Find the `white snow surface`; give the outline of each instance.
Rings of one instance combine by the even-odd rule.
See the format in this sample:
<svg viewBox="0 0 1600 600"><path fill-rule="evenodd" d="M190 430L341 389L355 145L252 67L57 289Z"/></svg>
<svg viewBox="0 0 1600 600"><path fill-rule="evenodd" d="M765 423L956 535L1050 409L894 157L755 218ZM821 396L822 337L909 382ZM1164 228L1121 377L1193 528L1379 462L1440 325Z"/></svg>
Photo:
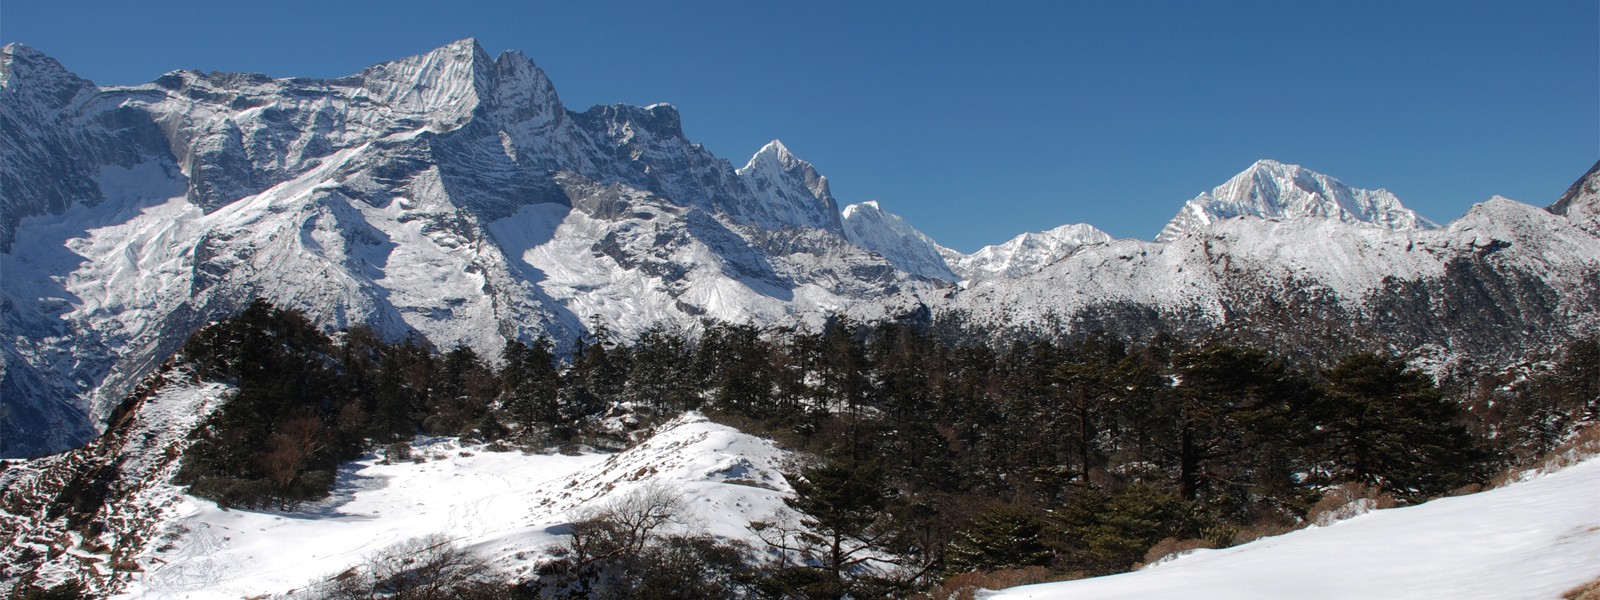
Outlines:
<svg viewBox="0 0 1600 600"><path fill-rule="evenodd" d="M1019 587L981 596L986 600L1090 600L1180 598L1191 600L1364 599L1555 600L1566 591L1600 575L1600 458L1591 458L1564 470L1477 494L1441 499L1410 507L1374 511L1324 527L1315 527L1222 550L1202 550L1131 573L1076 581Z"/></svg>
<svg viewBox="0 0 1600 600"><path fill-rule="evenodd" d="M177 493L176 517L167 522L150 549L137 558L143 571L118 598L236 598L285 593L347 570L380 549L403 540L435 533L444 534L460 547L476 552L511 576L528 576L549 547L559 542L563 527L589 510L650 485L676 491L687 509L676 530L737 539L753 539L748 523L776 514L791 489L780 471L789 458L768 440L756 438L690 413L665 424L637 446L616 454L545 455L487 451L446 437L413 442L412 452L424 461L385 464L375 455L343 467L332 498L291 513L220 509L212 502Z"/></svg>

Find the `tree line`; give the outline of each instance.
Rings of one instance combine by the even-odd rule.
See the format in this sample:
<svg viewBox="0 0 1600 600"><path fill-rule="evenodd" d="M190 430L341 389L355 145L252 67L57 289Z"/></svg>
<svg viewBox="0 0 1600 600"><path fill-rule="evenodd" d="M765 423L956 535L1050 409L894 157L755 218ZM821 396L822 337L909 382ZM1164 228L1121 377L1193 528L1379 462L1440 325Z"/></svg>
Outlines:
<svg viewBox="0 0 1600 600"><path fill-rule="evenodd" d="M192 492L230 506L284 508L327 495L340 462L420 434L462 436L494 444L536 449L623 447L630 433L607 428L619 415L639 429L691 409L817 457L811 467L790 475L797 494L788 502L802 524L758 523L774 545L787 544L795 563L731 564L723 547L681 539L654 548L661 560L716 563L701 572L742 574L738 595L762 597L905 597L953 574L1030 568L1055 576L1104 574L1130 569L1162 540L1199 540L1208 545L1231 545L1253 531L1302 523L1328 490L1355 484L1410 503L1479 483L1504 462L1553 447L1578 422L1600 413L1600 355L1594 340L1576 343L1540 372L1449 394L1398 357L1370 353L1352 354L1330 365L1296 364L1261 349L1218 343L1197 345L1162 336L1139 344L1100 332L1075 341L1025 340L995 345L979 334L954 336L909 323L832 321L819 329L775 331L744 324L712 323L696 334L656 327L624 341L601 326L563 357L544 339L508 342L494 362L463 346L440 352L418 338L390 342L360 326L329 337L299 314L258 301L236 318L206 326L183 345L182 358L200 378L231 382L237 391L197 429L178 478ZM586 596L576 578L598 574L592 547L519 589L550 595ZM646 573L695 573L658 567Z"/></svg>

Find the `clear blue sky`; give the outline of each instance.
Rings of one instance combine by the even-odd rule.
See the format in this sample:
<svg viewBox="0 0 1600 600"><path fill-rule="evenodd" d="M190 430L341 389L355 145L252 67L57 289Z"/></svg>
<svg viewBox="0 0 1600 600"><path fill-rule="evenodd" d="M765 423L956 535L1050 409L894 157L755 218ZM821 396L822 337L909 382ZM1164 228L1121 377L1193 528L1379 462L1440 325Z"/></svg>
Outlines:
<svg viewBox="0 0 1600 600"><path fill-rule="evenodd" d="M1521 2L1014 2L989 5L967 2L390 2L277 0L268 2L108 2L5 0L0 6L0 40L27 42L100 85L143 83L178 68L322 77L352 74L367 65L430 50L456 39L475 36L489 50L520 49L547 70L567 106L578 111L594 104L671 102L680 109L688 136L737 165L774 137L826 174L842 204L874 198L944 244L966 252L1026 231L1085 221L1119 236L1151 238L1184 201L1219 184L1260 157L1301 164L1359 187L1386 187L1427 217L1444 223L1495 193L1545 206L1600 158L1600 4L1593 0Z"/></svg>

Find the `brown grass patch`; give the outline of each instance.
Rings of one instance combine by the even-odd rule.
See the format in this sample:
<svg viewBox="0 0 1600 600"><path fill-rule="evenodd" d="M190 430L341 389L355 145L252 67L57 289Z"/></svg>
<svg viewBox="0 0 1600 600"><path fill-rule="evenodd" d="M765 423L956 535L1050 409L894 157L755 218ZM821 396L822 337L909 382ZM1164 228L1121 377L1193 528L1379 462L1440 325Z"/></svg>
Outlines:
<svg viewBox="0 0 1600 600"><path fill-rule="evenodd" d="M1529 463L1516 465L1503 471L1491 479L1490 487L1497 488L1536 475L1550 473L1572 465L1592 456L1600 455L1600 423L1595 423L1578 430L1572 437L1551 451Z"/></svg>
<svg viewBox="0 0 1600 600"><path fill-rule="evenodd" d="M1597 578L1563 593L1562 598L1565 600L1600 600L1600 578Z"/></svg>
<svg viewBox="0 0 1600 600"><path fill-rule="evenodd" d="M1392 508L1398 505L1396 497L1369 484L1350 482L1332 488L1323 493L1322 498L1307 512L1306 521L1317 526L1327 526L1372 510Z"/></svg>
<svg viewBox="0 0 1600 600"><path fill-rule="evenodd" d="M975 600L980 590L995 590L1025 585L1075 579L1080 577L1053 574L1048 568L1035 566L1019 569L1003 569L989 572L977 571L952 576L933 589L912 597L916 600Z"/></svg>

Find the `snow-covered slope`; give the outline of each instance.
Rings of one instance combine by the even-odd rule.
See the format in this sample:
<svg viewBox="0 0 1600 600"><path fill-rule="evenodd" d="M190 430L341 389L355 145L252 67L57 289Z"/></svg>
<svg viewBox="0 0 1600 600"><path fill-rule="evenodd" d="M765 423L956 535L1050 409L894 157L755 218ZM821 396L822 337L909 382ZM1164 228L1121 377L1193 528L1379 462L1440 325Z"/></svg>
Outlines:
<svg viewBox="0 0 1600 600"><path fill-rule="evenodd" d="M494 451L448 439L422 439L411 444L412 460L390 463L372 455L341 468L333 497L290 513L219 509L214 503L187 495L167 481L176 467L188 432L227 390L224 386L179 384L166 386L129 412L126 427L89 448L50 458L22 462L2 472L7 510L0 512L0 538L8 542L0 552L9 568L32 569L46 586L73 578L86 582L93 592L124 598L239 598L283 593L337 574L367 559L375 550L413 538L439 533L511 576L528 577L568 524L594 509L648 487L672 492L685 509L672 525L682 532L755 542L749 523L777 515L791 489L781 472L791 459L771 443L690 413L664 424L632 449L615 454L530 454ZM108 483L112 491L105 505L88 513L52 517L57 497L84 485L84 477ZM36 505L37 511L12 514L17 507ZM94 537L79 532L102 528Z"/></svg>
<svg viewBox="0 0 1600 600"><path fill-rule="evenodd" d="M235 598L285 592L337 574L365 560L372 551L411 538L442 532L457 546L476 552L501 570L528 578L549 547L561 541L559 531L587 510L652 485L673 491L688 509L678 527L730 539L753 539L748 524L776 513L790 489L779 470L787 458L771 444L690 413L667 424L640 445L619 454L543 455L488 451L444 438L414 442L412 452L425 461L384 464L373 456L343 468L334 498L291 514L218 509L212 502L181 495L171 511L177 515L159 527L160 545L149 547L134 558L142 568L118 598Z"/></svg>
<svg viewBox="0 0 1600 600"><path fill-rule="evenodd" d="M946 263L941 253L947 251L930 238L913 227L899 216L881 209L877 201L868 201L847 206L843 212L843 225L846 238L854 244L883 256L902 271L926 277L948 281L955 281L960 279Z"/></svg>
<svg viewBox="0 0 1600 600"><path fill-rule="evenodd" d="M971 281L1001 277L1012 278L1030 275L1086 246L1112 242L1110 235L1088 224L1068 224L1047 231L1024 233L1002 244L986 246L969 255L963 255L948 249L941 248L950 267L964 279Z"/></svg>
<svg viewBox="0 0 1600 600"><path fill-rule="evenodd" d="M854 310L876 313L895 295L913 298L942 285L904 272L847 241L826 179L775 141L739 169L685 139L677 111L669 105L596 107L581 113L566 110L542 70L518 53L491 58L471 39L429 53L371 67L356 75L334 80L274 79L258 75L176 71L144 86L99 89L24 45L6 46L0 79L5 220L0 221L0 269L6 273L0 384L0 457L35 454L80 443L120 397L197 326L235 312L258 296L305 312L329 330L367 323L392 338L417 332L441 348L464 344L495 357L506 340L547 335L564 345L598 322L625 336L659 321L693 328L703 319L768 322Z"/></svg>
<svg viewBox="0 0 1600 600"><path fill-rule="evenodd" d="M1185 234L1203 230L1217 222L1238 217L1252 217L1266 219L1300 219L1312 217L1398 230L1426 229L1437 227L1434 223L1403 207L1395 196L1385 190L1366 190L1351 188L1330 177L1301 167L1262 159L1220 186L1189 201L1155 238L1157 242L1171 241Z"/></svg>
<svg viewBox="0 0 1600 600"><path fill-rule="evenodd" d="M1552 600L1568 590L1600 576L1600 512L1600 459L1592 458L1567 469L1478 494L1436 500L1412 507L1374 511L1324 527L1315 527L1222 550L1202 550L1137 572L1077 581L1020 587L982 596L987 600L1090 600L1168 598L1245 600L1286 598L1343 600L1357 598L1413 599Z"/></svg>

